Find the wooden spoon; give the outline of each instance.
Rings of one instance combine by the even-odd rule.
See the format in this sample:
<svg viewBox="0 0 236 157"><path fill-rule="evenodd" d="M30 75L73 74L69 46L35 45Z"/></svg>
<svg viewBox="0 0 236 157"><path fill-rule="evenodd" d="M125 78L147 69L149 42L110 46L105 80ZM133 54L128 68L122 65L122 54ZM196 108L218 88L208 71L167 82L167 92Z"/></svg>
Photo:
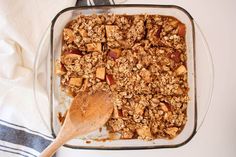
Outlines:
<svg viewBox="0 0 236 157"><path fill-rule="evenodd" d="M68 111L64 122L55 140L41 153L40 157L50 157L55 153L57 149L68 141L78 136L84 135L97 129L103 126L109 118L110 117L113 110L113 105L110 98L110 95L105 93L105 92L100 91L90 95L86 92L80 93L75 97Z"/></svg>

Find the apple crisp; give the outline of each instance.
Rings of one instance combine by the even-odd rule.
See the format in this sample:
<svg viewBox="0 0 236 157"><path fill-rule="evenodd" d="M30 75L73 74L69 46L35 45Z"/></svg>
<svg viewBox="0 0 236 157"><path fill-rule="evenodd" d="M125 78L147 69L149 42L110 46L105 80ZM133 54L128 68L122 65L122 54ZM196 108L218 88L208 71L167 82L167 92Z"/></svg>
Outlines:
<svg viewBox="0 0 236 157"><path fill-rule="evenodd" d="M69 96L74 97L78 92L86 90L90 92L94 92L98 90L103 90L112 93L114 104L114 110L112 115L106 125L109 132L118 134L121 139L139 139L150 140L158 138L166 138L170 139L176 137L182 130L187 120L187 105L189 100L188 95L187 69L186 64L187 60L186 51L185 35L186 31L185 25L173 17L157 15L111 15L104 14L87 16L80 15L66 25L63 31L62 53L60 58L56 63L56 72L60 77L62 90L66 92Z"/></svg>

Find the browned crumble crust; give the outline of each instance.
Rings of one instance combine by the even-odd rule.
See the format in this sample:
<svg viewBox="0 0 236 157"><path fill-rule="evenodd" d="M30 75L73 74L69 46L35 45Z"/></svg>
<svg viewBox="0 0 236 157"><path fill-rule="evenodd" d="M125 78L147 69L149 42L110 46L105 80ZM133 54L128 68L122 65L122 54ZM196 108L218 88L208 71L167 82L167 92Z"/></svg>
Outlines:
<svg viewBox="0 0 236 157"><path fill-rule="evenodd" d="M114 101L114 111L112 116L106 124L107 128L110 133L119 133L121 139L127 139L138 138L146 140L150 140L158 138L174 138L181 132L187 120L186 113L188 98L188 90L186 60L185 25L176 19L171 17L156 15L98 15L86 16L80 15L78 18L67 24L63 31L63 44L61 57L56 63L56 73L60 75L62 88L68 95L73 97L80 91L87 90L91 92L98 90L104 90L112 93Z"/></svg>

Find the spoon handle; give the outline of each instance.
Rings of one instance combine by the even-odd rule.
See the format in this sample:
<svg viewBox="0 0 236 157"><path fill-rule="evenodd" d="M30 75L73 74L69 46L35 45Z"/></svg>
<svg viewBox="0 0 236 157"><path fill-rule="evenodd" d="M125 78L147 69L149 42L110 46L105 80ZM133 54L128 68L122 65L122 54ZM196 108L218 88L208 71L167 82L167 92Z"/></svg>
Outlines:
<svg viewBox="0 0 236 157"><path fill-rule="evenodd" d="M64 142L58 138L56 138L39 156L40 157L50 157L56 152L58 148L64 144Z"/></svg>

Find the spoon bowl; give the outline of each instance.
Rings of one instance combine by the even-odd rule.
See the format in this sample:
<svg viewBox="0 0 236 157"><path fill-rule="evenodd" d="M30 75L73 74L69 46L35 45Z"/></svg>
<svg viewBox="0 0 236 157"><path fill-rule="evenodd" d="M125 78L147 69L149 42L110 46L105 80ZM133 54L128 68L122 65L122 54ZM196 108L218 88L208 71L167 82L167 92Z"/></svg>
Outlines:
<svg viewBox="0 0 236 157"><path fill-rule="evenodd" d="M73 100L70 107L69 108L64 122L55 140L41 153L40 157L49 157L53 155L59 147L66 143L67 141L72 139L78 136L84 135L96 130L104 125L110 117L113 111L113 105L111 101L110 94L106 93L102 91L99 91L92 94L90 94L87 92L82 92L76 95L76 96Z"/></svg>

